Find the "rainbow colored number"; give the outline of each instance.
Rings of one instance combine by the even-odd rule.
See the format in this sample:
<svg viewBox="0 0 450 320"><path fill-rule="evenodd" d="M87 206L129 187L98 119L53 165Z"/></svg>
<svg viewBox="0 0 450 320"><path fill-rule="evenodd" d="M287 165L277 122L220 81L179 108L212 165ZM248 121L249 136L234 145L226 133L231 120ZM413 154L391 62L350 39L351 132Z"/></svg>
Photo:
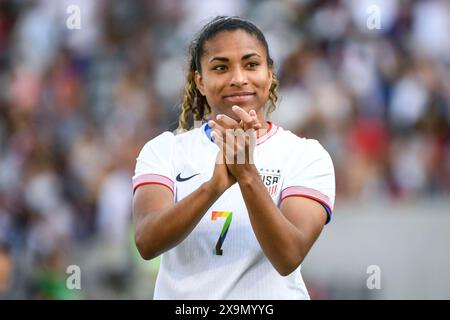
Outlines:
<svg viewBox="0 0 450 320"><path fill-rule="evenodd" d="M218 255L223 255L223 250L221 249L226 236L229 229L230 224L232 220L232 212L224 211L212 211L212 215L211 219L216 222L217 218L226 218L225 222L215 248L213 251L213 254Z"/></svg>

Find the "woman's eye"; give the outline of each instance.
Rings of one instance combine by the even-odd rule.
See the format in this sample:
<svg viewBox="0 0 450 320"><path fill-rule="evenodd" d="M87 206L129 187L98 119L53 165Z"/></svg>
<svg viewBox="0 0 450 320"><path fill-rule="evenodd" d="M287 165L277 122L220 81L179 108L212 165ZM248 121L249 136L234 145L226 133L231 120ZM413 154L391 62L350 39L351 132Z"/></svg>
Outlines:
<svg viewBox="0 0 450 320"><path fill-rule="evenodd" d="M246 67L253 68L259 65L258 63L254 62L250 62L246 65L248 66Z"/></svg>
<svg viewBox="0 0 450 320"><path fill-rule="evenodd" d="M218 71L224 71L226 70L226 66L222 65L218 65L218 66L213 67L213 70Z"/></svg>

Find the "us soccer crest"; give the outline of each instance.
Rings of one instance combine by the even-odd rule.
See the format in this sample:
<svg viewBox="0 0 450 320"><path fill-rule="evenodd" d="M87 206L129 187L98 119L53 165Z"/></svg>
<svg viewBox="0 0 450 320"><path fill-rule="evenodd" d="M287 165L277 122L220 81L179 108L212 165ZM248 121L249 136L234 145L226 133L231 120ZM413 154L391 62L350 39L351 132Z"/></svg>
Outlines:
<svg viewBox="0 0 450 320"><path fill-rule="evenodd" d="M277 193L279 184L281 180L281 174L279 169L267 169L263 168L259 170L259 171L261 178L271 197L272 197Z"/></svg>

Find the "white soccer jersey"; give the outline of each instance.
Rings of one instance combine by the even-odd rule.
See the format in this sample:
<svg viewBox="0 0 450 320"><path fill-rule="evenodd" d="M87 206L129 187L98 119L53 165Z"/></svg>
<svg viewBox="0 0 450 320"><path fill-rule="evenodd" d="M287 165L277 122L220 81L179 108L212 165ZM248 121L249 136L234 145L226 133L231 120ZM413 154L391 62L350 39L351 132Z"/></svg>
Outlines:
<svg viewBox="0 0 450 320"><path fill-rule="evenodd" d="M231 187L212 205L192 232L177 246L162 254L160 267L155 286L154 299L310 299L300 272L301 266L284 278L276 270L264 254L252 228L244 201L237 183ZM301 138L288 131L269 122L270 127L266 133L258 138L254 153L254 162L269 193L278 207L283 199L290 196L303 196L320 202L326 209L330 220L335 198L335 177L332 161L328 153L316 140ZM219 150L218 146L210 140L207 132L208 126L204 123L203 126L178 135L169 132L165 132L148 142L141 151L138 157L133 183L134 190L143 184L156 183L166 186L173 192L175 202L180 201L212 177L216 158Z"/></svg>

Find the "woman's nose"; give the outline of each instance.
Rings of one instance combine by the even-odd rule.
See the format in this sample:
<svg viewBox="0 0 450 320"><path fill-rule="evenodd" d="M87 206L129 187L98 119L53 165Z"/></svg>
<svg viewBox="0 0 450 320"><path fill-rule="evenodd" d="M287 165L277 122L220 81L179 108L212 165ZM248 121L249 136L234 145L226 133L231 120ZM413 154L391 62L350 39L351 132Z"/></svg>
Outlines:
<svg viewBox="0 0 450 320"><path fill-rule="evenodd" d="M248 84L248 83L245 71L240 68L235 68L232 73L231 86L242 86Z"/></svg>

